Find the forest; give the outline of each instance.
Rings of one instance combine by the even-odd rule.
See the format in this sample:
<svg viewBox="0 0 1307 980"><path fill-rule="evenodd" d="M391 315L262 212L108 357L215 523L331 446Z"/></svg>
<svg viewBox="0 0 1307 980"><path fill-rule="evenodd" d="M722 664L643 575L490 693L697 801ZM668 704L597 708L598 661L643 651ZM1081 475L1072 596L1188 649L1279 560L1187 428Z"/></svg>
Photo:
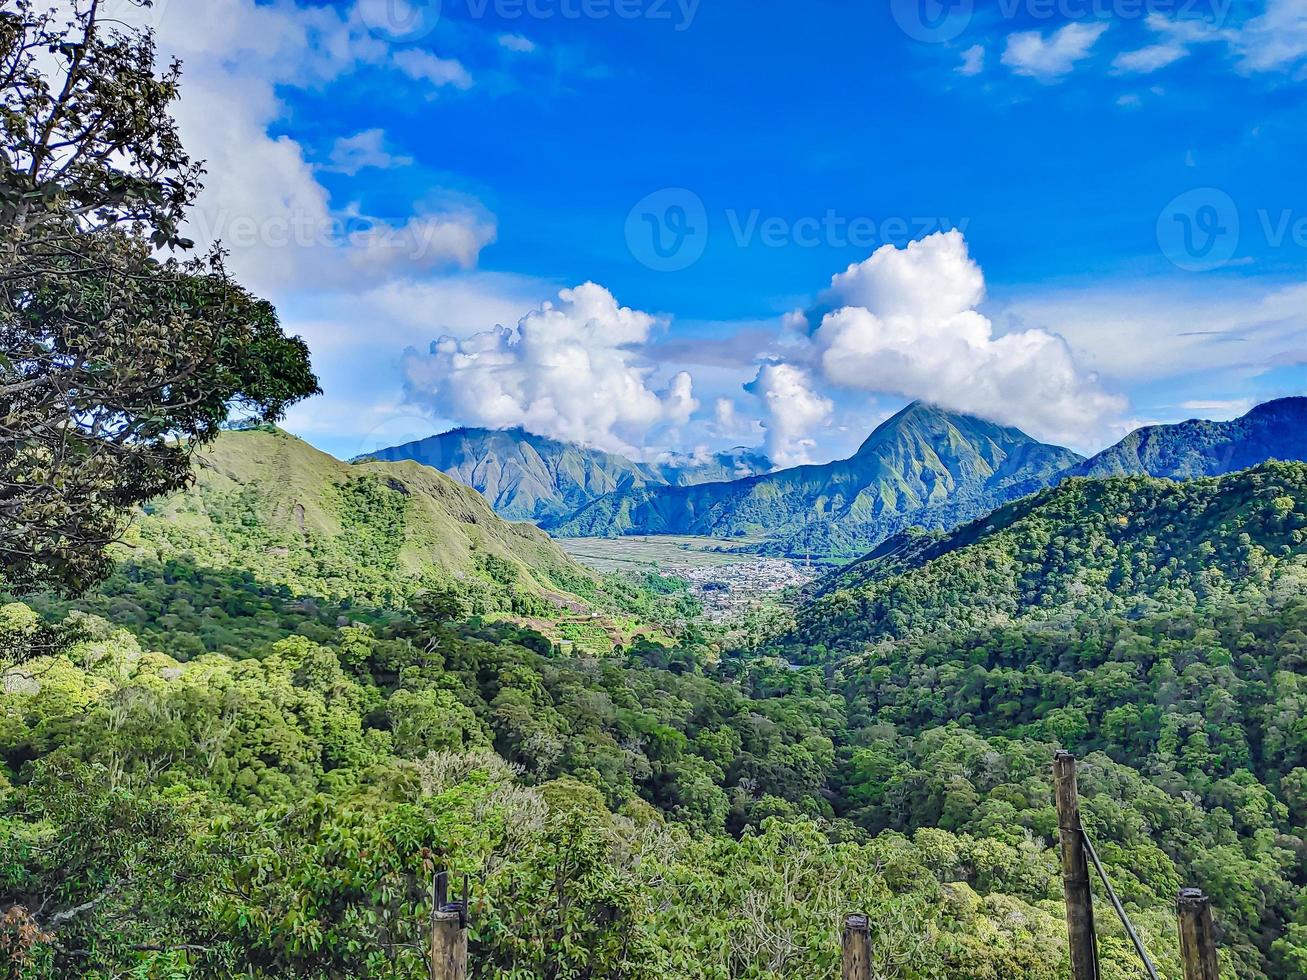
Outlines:
<svg viewBox="0 0 1307 980"><path fill-rule="evenodd" d="M1215 902L1229 976L1298 976L1307 971L1307 904L1302 903L1307 809L1305 466L1274 464L1214 481L1182 484L1133 478L1069 484L959 533L951 546L914 536L878 574L860 566L823 587L894 589L965 611L965 596L1006 596L994 575L1027 588L1008 617L950 619L896 600L902 619L842 652L813 641L805 668L794 658L826 597L805 605L788 633L732 650L692 622L673 644L642 640L604 654L571 649L508 620L475 616L445 593L362 618L301 604L278 620L229 596L269 594L256 569L197 577L123 564L97 595L76 603L11 603L3 614L7 647L39 651L49 632L66 629L73 645L8 672L0 755L5 765L3 890L13 901L5 955L21 975L118 974L423 976L422 933L431 868L472 875L471 959L477 976L817 977L835 970L843 912L870 909L877 969L885 976L1063 977L1067 965L1048 763L1058 746L1080 754L1085 823L1160 970L1177 977L1173 901L1181 884L1199 884ZM1123 932L1102 916L1104 975L1133 978L1139 969ZM1184 539L1222 585L1198 591L1164 526L1202 528ZM158 638L215 620L238 624L159 650ZM1049 513L1066 522L1055 541L1040 533ZM1127 573L1144 600L1118 605ZM1063 580L1090 584L1050 598Z"/></svg>

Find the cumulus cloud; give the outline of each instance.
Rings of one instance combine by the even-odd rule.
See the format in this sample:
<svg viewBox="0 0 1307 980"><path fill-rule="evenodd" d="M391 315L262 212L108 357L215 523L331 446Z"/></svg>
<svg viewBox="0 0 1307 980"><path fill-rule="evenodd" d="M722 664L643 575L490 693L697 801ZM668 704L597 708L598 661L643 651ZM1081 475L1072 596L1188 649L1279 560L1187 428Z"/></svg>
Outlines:
<svg viewBox="0 0 1307 980"><path fill-rule="evenodd" d="M1043 329L1020 330L996 337L992 322L975 309L985 295L983 273L970 256L960 231L934 234L900 249L888 244L835 278L828 296L837 307L825 316L812 338L816 357L825 379L843 388L893 394L931 402L1017 426L1041 438L1084 445L1125 407L1124 400L1104 392L1094 377L1079 370L1064 340Z"/></svg>
<svg viewBox="0 0 1307 980"><path fill-rule="evenodd" d="M448 335L434 341L425 355L410 349L404 357L404 370L410 398L440 416L487 427L522 426L536 433L620 452L635 453L655 426L683 424L698 407L689 373L679 371L662 389L656 389L641 350L649 341L658 321L647 313L620 306L609 290L591 282L559 292L557 302L548 302L520 319L515 328L499 327L461 339Z"/></svg>
<svg viewBox="0 0 1307 980"><path fill-rule="evenodd" d="M1107 29L1108 25L1102 22L1092 23L1072 22L1054 31L1046 37L1039 31L1016 32L1009 35L1001 60L1016 74L1031 77L1048 82L1059 80L1074 69L1076 63L1086 58L1097 40Z"/></svg>
<svg viewBox="0 0 1307 980"><path fill-rule="evenodd" d="M834 407L833 402L815 390L811 379L805 370L795 365L784 363L766 363L761 365L754 380L745 385L745 389L755 395L762 403L764 411L765 451L773 463L783 467L812 462L812 451L816 448L815 431L828 422Z"/></svg>

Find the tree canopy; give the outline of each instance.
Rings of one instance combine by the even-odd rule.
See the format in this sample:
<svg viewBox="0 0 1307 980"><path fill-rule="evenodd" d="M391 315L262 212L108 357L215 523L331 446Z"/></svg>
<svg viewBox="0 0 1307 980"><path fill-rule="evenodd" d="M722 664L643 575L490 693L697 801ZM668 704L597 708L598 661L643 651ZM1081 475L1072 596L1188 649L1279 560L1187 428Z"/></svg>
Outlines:
<svg viewBox="0 0 1307 980"><path fill-rule="evenodd" d="M80 0L66 13L43 8L29 0L0 2L0 561L8 588L24 589L47 585L79 591L107 574L106 546L120 535L131 507L186 484L193 450L213 438L233 412L272 421L290 404L318 391L303 341L283 334L272 306L246 292L226 273L221 252L178 259L191 244L182 235L183 222L201 187L202 166L186 154L169 110L178 93L180 65L157 66L152 34L102 19L96 0Z"/></svg>

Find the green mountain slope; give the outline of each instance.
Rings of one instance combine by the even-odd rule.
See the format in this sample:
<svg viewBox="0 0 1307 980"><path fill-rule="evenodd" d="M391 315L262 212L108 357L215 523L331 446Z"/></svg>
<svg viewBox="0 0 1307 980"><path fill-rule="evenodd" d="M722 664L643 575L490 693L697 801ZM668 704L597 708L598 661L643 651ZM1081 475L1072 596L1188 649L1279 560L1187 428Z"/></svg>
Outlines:
<svg viewBox="0 0 1307 980"><path fill-rule="evenodd" d="M1177 424L1146 427L1133 432L1119 443L1072 469L1068 475L1099 477L1135 474L1182 479L1219 475L1248 468L1269 460L1307 460L1307 398L1295 397L1264 403L1240 418L1226 422L1192 420Z"/></svg>
<svg viewBox="0 0 1307 980"><path fill-rule="evenodd" d="M306 595L393 605L418 587L461 582L468 590L537 595L594 580L592 575L575 564L543 533L528 525L509 523L497 517L480 494L432 469L411 462L346 464L281 431L254 430L225 433L199 457L192 489L151 505L130 539L133 560L165 560L186 554L201 568L249 570L266 583L279 584Z"/></svg>
<svg viewBox="0 0 1307 980"><path fill-rule="evenodd" d="M369 459L388 461L413 460L441 471L483 494L500 515L513 520L546 520L559 518L605 494L654 486L693 484L716 480L728 480L772 469L769 461L759 452L741 448L702 456L677 456L660 463L639 463L623 456L532 434L520 428L506 429L460 428L435 436L368 454Z"/></svg>
<svg viewBox="0 0 1307 980"><path fill-rule="evenodd" d="M854 650L879 638L913 636L924 632L1005 626L1023 620L1062 620L1088 614L1143 615L1171 605L1190 606L1219 596L1234 597L1245 583L1264 585L1282 564L1301 563L1307 552L1307 463L1270 463L1236 474L1181 483L1144 477L1073 481L1014 503L948 534L905 534L888 541L862 561L820 582L816 597L799 611L795 627L783 644L801 656L824 656L827 650Z"/></svg>
<svg viewBox="0 0 1307 980"><path fill-rule="evenodd" d="M803 466L736 481L687 487L649 488L604 496L551 527L552 533L562 536L680 533L724 536L762 533L774 539L767 549L797 554L858 555L893 533L915 524L931 527L949 527L1045 484L1082 458L1068 450L1039 443L1018 430L915 402L877 428L853 457L828 464Z"/></svg>

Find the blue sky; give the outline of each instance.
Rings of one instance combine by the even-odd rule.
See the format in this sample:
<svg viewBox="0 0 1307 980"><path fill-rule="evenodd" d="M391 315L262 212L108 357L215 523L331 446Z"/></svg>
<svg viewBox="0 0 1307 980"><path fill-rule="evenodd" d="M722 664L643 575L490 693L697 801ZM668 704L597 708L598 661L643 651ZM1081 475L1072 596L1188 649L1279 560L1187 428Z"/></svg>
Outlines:
<svg viewBox="0 0 1307 980"><path fill-rule="evenodd" d="M775 3L771 0L363 0L348 4L159 0L147 15L188 68L179 117L190 146L209 161L210 182L194 222L200 239L222 239L242 280L277 303L287 327L310 341L326 394L293 410L287 427L341 457L460 424L516 425L639 455L735 444L762 445L785 464L849 453L877 422L910 398L925 398L1022 426L1033 434L1091 451L1144 422L1234 415L1255 401L1307 389L1307 4L1300 0L1000 0Z"/></svg>

